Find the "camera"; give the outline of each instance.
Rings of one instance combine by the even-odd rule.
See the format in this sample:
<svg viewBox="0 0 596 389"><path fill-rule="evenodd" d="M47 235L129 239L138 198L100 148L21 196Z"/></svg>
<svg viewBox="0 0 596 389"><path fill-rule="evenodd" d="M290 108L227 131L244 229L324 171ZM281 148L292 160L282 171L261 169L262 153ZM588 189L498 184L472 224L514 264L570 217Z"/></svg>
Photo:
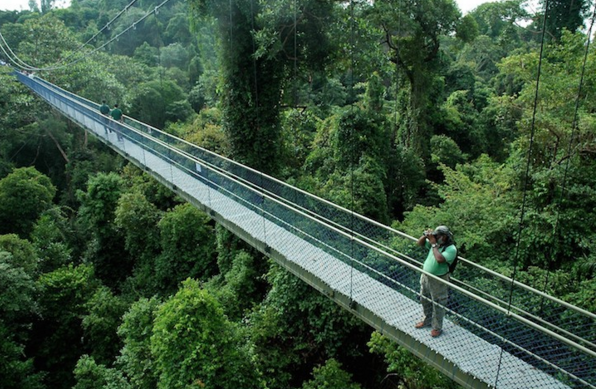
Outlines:
<svg viewBox="0 0 596 389"><path fill-rule="evenodd" d="M424 236L427 237L431 236L432 235L436 237L437 235L438 234L434 231L424 230L423 233Z"/></svg>

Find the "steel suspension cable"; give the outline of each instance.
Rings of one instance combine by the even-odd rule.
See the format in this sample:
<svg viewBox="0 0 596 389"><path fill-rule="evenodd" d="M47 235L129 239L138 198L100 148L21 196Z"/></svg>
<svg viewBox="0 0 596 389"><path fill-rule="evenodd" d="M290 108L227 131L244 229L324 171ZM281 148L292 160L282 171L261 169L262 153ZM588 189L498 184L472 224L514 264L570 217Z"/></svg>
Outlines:
<svg viewBox="0 0 596 389"><path fill-rule="evenodd" d="M352 123L349 123L350 127L350 141L352 145L351 149L350 180L351 203L350 208L350 232L351 238L350 242L351 258L351 262L355 261L354 221L355 222L354 208L355 204L354 193L354 172L356 161L356 151L354 139L355 139L353 120L353 114L351 117ZM354 66L355 62L354 55L355 48L354 39L355 34L354 27L354 1L350 0L350 19L350 77L349 94L350 113L354 113L354 103L353 99L354 87ZM353 302L353 282L354 262L350 267L350 301Z"/></svg>
<svg viewBox="0 0 596 389"><path fill-rule="evenodd" d="M579 106L584 80L586 66L591 40L592 31L596 17L596 1L593 6L593 9L590 26L588 30L586 46L581 70L577 94L575 101L575 105L570 138L568 143L566 159L562 183L561 192L556 201L556 216L553 228L553 237L557 239L557 233L560 233L560 228L559 226L562 202L566 195L566 190L567 178L572 154L572 150L578 125L578 116ZM545 283L542 291L545 292L548 285L548 280L551 269L549 263L545 279ZM544 298L541 298L541 307L543 306Z"/></svg>
<svg viewBox="0 0 596 389"><path fill-rule="evenodd" d="M0 34L0 47L10 61L18 67L22 69L28 70L32 71L33 70L37 70L33 67L32 67L20 59L14 52L6 41L1 33ZM8 54L9 51L12 55Z"/></svg>
<svg viewBox="0 0 596 389"><path fill-rule="evenodd" d="M523 227L527 197L528 181L531 164L533 147L535 132L535 124L538 100L540 81L542 62L544 50L544 46L546 31L546 24L548 12L549 0L545 0L545 9L543 19L542 33L538 65L535 91L530 134L525 172L523 177L522 194L522 201L520 213L520 218L513 262L513 271L511 279L507 309L507 313L510 314L513 297L514 282L517 272ZM498 381L504 350L503 345L501 347L495 382L495 387Z"/></svg>
<svg viewBox="0 0 596 389"><path fill-rule="evenodd" d="M25 66L22 65L18 67L32 71L46 71L57 70L62 69L81 61L86 58L107 46L109 44L116 40L131 29L136 29L136 25L144 20L148 17L159 12L159 9L166 4L172 0L165 0L158 5L152 10L148 12L143 16L139 19L134 22L129 26L117 35L106 42L102 45L86 53L82 56L74 60L69 62L62 65L44 67L40 68L38 67L34 67L30 65L25 63L19 59ZM11 52L12 52L9 46L5 43Z"/></svg>
<svg viewBox="0 0 596 389"><path fill-rule="evenodd" d="M69 54L68 56L58 62L61 63L67 61L68 59L76 54L103 32L104 30L109 29L110 25L133 6L138 0L133 0L128 4L121 10L109 21L95 34L84 43L78 47L75 51Z"/></svg>
<svg viewBox="0 0 596 389"><path fill-rule="evenodd" d="M513 265L511 288L508 305L511 305L513 290L513 280L515 280L519 258L519 254L526 206L529 175L531 164L532 155L535 132L535 124L539 91L544 45L544 40L546 29L546 20L548 9L549 0L545 0L545 12L543 22L543 27L539 58L535 91L530 135L525 172L523 177L522 194L522 201L520 213L520 218L516 243Z"/></svg>
<svg viewBox="0 0 596 389"><path fill-rule="evenodd" d="M86 54L84 56L70 62L61 66L51 67L45 68L39 70L55 70L59 69L64 68L80 61L102 49L111 43L119 39L119 37L123 35L132 29L136 29L136 25L144 20L150 16L159 12L159 9L172 0L165 0L158 5L152 10L148 12L143 16L139 19L134 22L129 26L117 35L102 45Z"/></svg>
<svg viewBox="0 0 596 389"><path fill-rule="evenodd" d="M294 20L294 40L293 45L294 43L293 51L294 49L293 68L294 75L293 90L293 100L294 110L296 109L298 100L297 89L298 72L297 71L297 31L298 27L297 22L297 11L298 5L297 0L294 0L293 4L294 6L294 10L293 14ZM291 122L294 123L294 120Z"/></svg>
<svg viewBox="0 0 596 389"><path fill-rule="evenodd" d="M261 129L260 112L259 89L258 74L256 58L256 47L254 33L256 32L254 23L255 19L254 4L254 0L250 0L250 13L251 33L252 53L253 75L255 100L254 101L255 110L256 130L258 135L261 135L260 127ZM264 178L262 168L260 169L260 187L262 199L261 202L261 210L263 214L262 218L263 224L263 230L265 242L267 245L267 234L265 214Z"/></svg>
<svg viewBox="0 0 596 389"><path fill-rule="evenodd" d="M399 104L400 77L399 67L396 61L396 67L395 78L396 76L395 85L395 128L394 141L397 146L398 142L398 135L400 126L399 122L400 118L399 109L400 105ZM397 31L398 37L401 37L402 29L401 31L402 23L403 1L404 0L400 0L398 4L398 26L397 24L398 29ZM396 45L396 49L399 57L399 45L400 47L399 40Z"/></svg>

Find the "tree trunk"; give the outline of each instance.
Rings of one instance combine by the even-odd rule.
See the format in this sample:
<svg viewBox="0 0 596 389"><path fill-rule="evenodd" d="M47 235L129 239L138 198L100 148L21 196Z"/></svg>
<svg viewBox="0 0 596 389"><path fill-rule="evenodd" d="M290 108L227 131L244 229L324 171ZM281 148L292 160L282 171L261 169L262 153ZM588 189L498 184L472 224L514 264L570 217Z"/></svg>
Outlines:
<svg viewBox="0 0 596 389"><path fill-rule="evenodd" d="M55 145L61 154L66 163L69 163L69 160L67 155L59 143L50 131L46 129L46 132L48 135L53 141Z"/></svg>

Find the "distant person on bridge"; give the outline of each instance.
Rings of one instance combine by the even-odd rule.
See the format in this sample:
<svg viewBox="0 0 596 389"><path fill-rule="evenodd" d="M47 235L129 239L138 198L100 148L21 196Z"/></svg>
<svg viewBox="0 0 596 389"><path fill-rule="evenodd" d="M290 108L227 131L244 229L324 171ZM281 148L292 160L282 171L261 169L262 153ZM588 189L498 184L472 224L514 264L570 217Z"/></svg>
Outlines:
<svg viewBox="0 0 596 389"><path fill-rule="evenodd" d="M118 104L114 104L114 108L111 112L111 115L114 120L119 122L123 122L122 118L123 114L121 110L119 109ZM116 131L118 140L122 142L123 138L121 132L117 129Z"/></svg>
<svg viewBox="0 0 596 389"><path fill-rule="evenodd" d="M99 109L100 113L105 116L108 117L110 113L110 109L105 100L104 101L103 99L102 104ZM107 135L108 133L108 125L104 126L105 132ZM105 118L104 123L107 124L108 122L107 118L106 120Z"/></svg>
<svg viewBox="0 0 596 389"><path fill-rule="evenodd" d="M105 100L104 101L103 99L102 104L99 109L100 113L101 113L106 116L110 113L110 109Z"/></svg>
<svg viewBox="0 0 596 389"><path fill-rule="evenodd" d="M457 255L457 250L454 244L453 236L449 229L445 226L439 226L434 230L426 230L422 236L418 239L417 245L429 248L429 252L423 266L423 270L442 279L448 283L450 279L450 274L449 265L453 263ZM441 282L430 277L423 273L420 280L421 288L421 301L423 309L423 316L422 321L416 323L415 328L422 328L431 326L431 337L441 336L443 321L445 314L445 308L448 298L448 284Z"/></svg>

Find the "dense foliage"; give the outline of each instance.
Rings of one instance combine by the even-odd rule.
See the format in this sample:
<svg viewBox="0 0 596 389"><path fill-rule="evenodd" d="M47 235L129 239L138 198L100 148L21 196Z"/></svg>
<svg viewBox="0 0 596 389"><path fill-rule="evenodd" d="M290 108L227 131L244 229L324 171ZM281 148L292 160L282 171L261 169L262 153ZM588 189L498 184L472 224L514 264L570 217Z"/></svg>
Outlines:
<svg viewBox="0 0 596 389"><path fill-rule="evenodd" d="M73 0L67 9L54 9L54 0L43 0L28 11L0 13L0 33L20 60L37 68L54 67L38 75L90 100L119 104L125 113L201 146L237 160L413 236L426 227L447 223L454 231L460 252L471 260L524 281L592 312L596 311L596 220L591 216L596 205L596 52L588 44L589 1L551 0L534 14L518 0L485 3L463 17L453 0L393 0L336 2L325 0L239 0L139 1L120 14L129 0ZM385 338L276 265L52 110L13 78L9 66L0 66L0 388L38 389L53 388L263 388L276 389L453 388L456 384ZM547 25L542 56L540 51L545 13ZM519 229L522 203L525 207L523 229ZM7 51L0 58L10 63Z"/></svg>

